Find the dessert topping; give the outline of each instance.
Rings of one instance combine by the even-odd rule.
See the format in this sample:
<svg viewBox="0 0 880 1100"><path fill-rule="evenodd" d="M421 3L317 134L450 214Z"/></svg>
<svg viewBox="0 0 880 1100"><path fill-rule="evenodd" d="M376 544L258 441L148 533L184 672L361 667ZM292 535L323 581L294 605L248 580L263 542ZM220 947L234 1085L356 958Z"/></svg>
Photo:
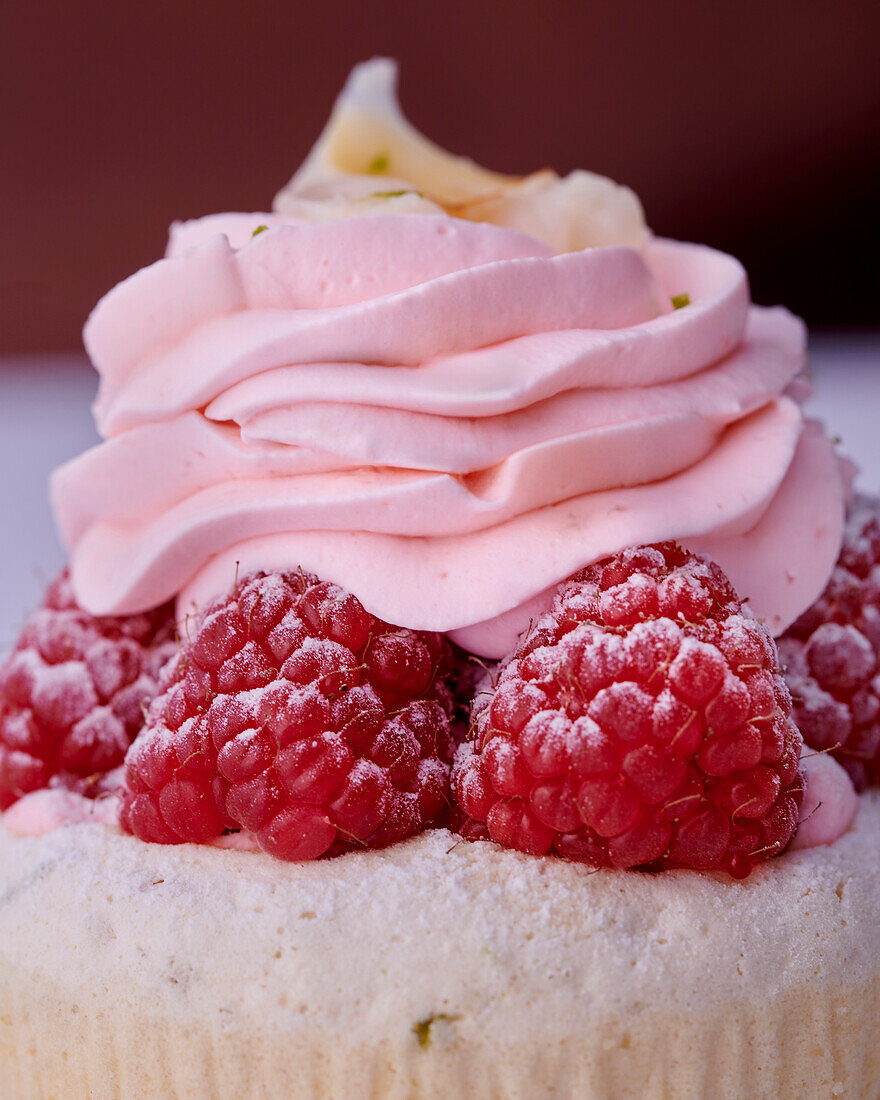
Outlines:
<svg viewBox="0 0 880 1100"><path fill-rule="evenodd" d="M837 565L822 596L793 624L778 646L794 705L794 715L806 743L816 750L828 751L845 767L858 790L880 782L880 501L863 497L856 499L849 516Z"/></svg>
<svg viewBox="0 0 880 1100"><path fill-rule="evenodd" d="M396 97L397 72L393 61L379 58L355 67L334 107L330 120L301 168L274 201L275 212L307 219L350 214L353 199L374 188L374 176L383 176L401 187L416 189L424 197L419 209L445 212L467 220L492 223L523 231L561 252L615 244L642 247L649 238L640 202L631 190L595 173L577 170L562 178L547 168L519 178L484 169L466 157L450 154L419 133L404 116Z"/></svg>
<svg viewBox="0 0 880 1100"><path fill-rule="evenodd" d="M804 327L783 310L751 307L745 273L737 261L703 247L652 240L633 193L587 172L507 177L445 152L413 130L396 103L394 66L380 59L355 69L320 140L269 213L222 213L173 227L168 257L122 282L96 307L85 330L86 347L102 378L95 412L104 443L56 472L52 491L78 597L94 614L131 613L177 595L181 606L206 604L227 588L235 561L250 570L304 568L342 584L387 622L448 633L466 649L494 659L506 654L540 601L583 565L632 545L675 539L718 562L778 634L822 591L838 551L843 489L831 444L805 422L788 388L804 362ZM673 309L684 288L692 304Z"/></svg>
<svg viewBox="0 0 880 1100"><path fill-rule="evenodd" d="M14 649L0 668L0 809L4 809L28 793L56 783L93 797L104 792L103 777L121 764L128 747L143 723L143 706L155 695L161 667L176 651L172 607L167 604L148 613L123 617L93 617L77 605L66 570L48 589L43 605L29 617Z"/></svg>
<svg viewBox="0 0 880 1100"><path fill-rule="evenodd" d="M759 862L783 850L795 831L803 786L798 764L802 739L790 719L791 702L779 670L775 645L763 627L746 613L720 567L668 543L629 550L588 567L560 587L552 608L536 622L482 703L473 724L473 742L460 750L454 771L454 792L469 821L464 835L479 835L479 822L496 842L534 854L552 853L598 867L723 870L742 878Z"/></svg>
<svg viewBox="0 0 880 1100"><path fill-rule="evenodd" d="M170 687L150 708L145 726L127 756L121 819L124 827L143 839L161 843L206 842L229 829L249 829L263 850L280 859L305 860L354 848L380 848L420 831L446 809L452 744L450 728L451 696L443 678L450 664L450 647L439 635L398 629L370 616L355 597L302 572L254 575L237 584L232 594L210 606L190 633Z"/></svg>

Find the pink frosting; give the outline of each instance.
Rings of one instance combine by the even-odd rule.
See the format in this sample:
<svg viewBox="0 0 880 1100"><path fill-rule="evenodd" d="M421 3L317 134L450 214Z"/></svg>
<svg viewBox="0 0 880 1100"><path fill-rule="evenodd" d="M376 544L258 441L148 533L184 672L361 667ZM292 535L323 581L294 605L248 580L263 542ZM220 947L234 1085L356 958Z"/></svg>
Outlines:
<svg viewBox="0 0 880 1100"><path fill-rule="evenodd" d="M62 788L47 788L34 791L22 797L1 815L3 827L19 836L43 836L59 828L71 825L88 824L119 825L119 799L115 796L98 799L89 799L73 791Z"/></svg>
<svg viewBox="0 0 880 1100"><path fill-rule="evenodd" d="M676 538L716 558L775 631L781 631L822 589L838 552L844 487L830 445L784 393L804 362L804 326L784 310L750 307L745 273L735 259L703 247L656 240L644 250L612 246L559 255L522 233L436 214L374 216L301 224L277 215L217 215L176 228L168 257L122 282L98 304L86 327L85 341L102 380L94 412L105 442L56 472L52 493L80 601L94 613L130 613L178 595L185 609L227 588L237 569L304 566L349 588L377 615L401 625L446 631L480 654L501 656L555 583L589 561L634 543ZM683 291L692 304L673 311L669 297Z"/></svg>
<svg viewBox="0 0 880 1100"><path fill-rule="evenodd" d="M847 773L840 764L827 754L816 754L806 747L800 764L805 781L805 787L800 815L800 823L789 850L803 849L833 843L850 828L858 812L859 798Z"/></svg>

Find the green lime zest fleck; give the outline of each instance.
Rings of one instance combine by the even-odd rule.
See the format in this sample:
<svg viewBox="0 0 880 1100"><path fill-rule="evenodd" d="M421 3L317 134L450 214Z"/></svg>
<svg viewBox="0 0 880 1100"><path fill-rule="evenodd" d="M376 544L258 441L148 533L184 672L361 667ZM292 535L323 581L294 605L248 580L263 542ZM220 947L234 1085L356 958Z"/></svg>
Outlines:
<svg viewBox="0 0 880 1100"><path fill-rule="evenodd" d="M427 1048L430 1044L432 1026L437 1022L453 1022L460 1018L455 1015L451 1015L444 1013L436 1013L414 1024L412 1030L416 1037L419 1044L422 1048Z"/></svg>
<svg viewBox="0 0 880 1100"><path fill-rule="evenodd" d="M373 192L366 196L367 199L386 199L398 197L409 194L415 195L419 197L423 197L421 192L414 189L401 189L399 190L379 191Z"/></svg>
<svg viewBox="0 0 880 1100"><path fill-rule="evenodd" d="M389 168L389 157L387 153L378 153L367 167L367 174L382 174L387 172Z"/></svg>
<svg viewBox="0 0 880 1100"><path fill-rule="evenodd" d="M258 226L252 233L252 238L255 237L265 231L269 228L268 226L263 224Z"/></svg>
<svg viewBox="0 0 880 1100"><path fill-rule="evenodd" d="M682 293L671 296L671 303L674 309L680 309L690 305L690 297L688 293Z"/></svg>

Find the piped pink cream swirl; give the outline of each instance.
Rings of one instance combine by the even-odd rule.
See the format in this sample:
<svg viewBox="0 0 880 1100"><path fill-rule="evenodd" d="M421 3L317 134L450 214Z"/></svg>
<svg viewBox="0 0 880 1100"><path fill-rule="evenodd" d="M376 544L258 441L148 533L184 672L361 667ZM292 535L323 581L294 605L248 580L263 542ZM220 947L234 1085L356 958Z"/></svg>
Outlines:
<svg viewBox="0 0 880 1100"><path fill-rule="evenodd" d="M106 441L56 472L52 488L60 530L70 549L77 596L93 613L131 613L178 595L185 607L227 589L237 569L301 566L350 588L374 614L401 625L445 631L480 654L500 657L554 584L587 562L631 544L675 538L714 557L777 633L820 593L839 549L844 487L829 443L784 393L804 362L804 327L785 310L750 307L746 277L736 260L707 248L655 240L644 248L604 247L562 254L517 231L436 214L413 213L305 223L266 214L216 216L178 228L167 257L124 281L100 302L85 328L86 345L101 378L95 418ZM669 298L684 291L691 304L673 310Z"/></svg>

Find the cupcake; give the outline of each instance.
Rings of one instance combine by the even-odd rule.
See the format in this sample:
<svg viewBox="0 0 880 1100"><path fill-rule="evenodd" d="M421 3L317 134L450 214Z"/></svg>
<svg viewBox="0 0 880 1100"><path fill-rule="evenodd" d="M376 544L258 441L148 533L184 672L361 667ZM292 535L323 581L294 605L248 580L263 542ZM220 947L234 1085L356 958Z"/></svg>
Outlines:
<svg viewBox="0 0 880 1100"><path fill-rule="evenodd" d="M164 1096L200 1098L875 1097L880 1063L865 1023L878 1011L878 802L880 509L850 497L848 470L819 425L803 418L805 327L784 309L752 306L743 267L719 251L653 237L634 193L590 172L504 177L440 150L410 127L396 103L394 65L379 59L354 70L317 145L267 213L217 215L173 225L166 257L115 287L88 318L84 341L101 380L94 413L103 442L54 473L51 497L71 566L52 586L0 671L0 1071L15 1098Z"/></svg>

